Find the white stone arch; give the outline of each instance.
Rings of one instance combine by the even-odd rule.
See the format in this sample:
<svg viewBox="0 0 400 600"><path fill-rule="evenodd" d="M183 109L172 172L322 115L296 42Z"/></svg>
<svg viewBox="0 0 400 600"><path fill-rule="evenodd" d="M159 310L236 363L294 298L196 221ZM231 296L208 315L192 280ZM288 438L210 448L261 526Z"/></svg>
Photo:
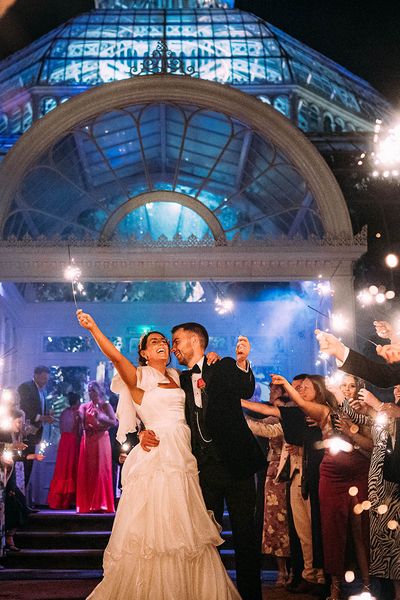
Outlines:
<svg viewBox="0 0 400 600"><path fill-rule="evenodd" d="M351 222L345 201L335 178L323 159L307 138L284 117L268 105L247 94L223 85L199 79L169 75L152 75L115 82L91 89L58 107L36 123L15 145L0 166L0 183L2 191L2 201L0 207L0 233L7 217L18 186L25 173L43 152L76 125L107 111L122 108L133 103L142 104L153 102L193 103L200 107L224 113L248 125L262 137L272 142L296 168L307 183L319 209L325 233L329 235L352 237Z"/></svg>

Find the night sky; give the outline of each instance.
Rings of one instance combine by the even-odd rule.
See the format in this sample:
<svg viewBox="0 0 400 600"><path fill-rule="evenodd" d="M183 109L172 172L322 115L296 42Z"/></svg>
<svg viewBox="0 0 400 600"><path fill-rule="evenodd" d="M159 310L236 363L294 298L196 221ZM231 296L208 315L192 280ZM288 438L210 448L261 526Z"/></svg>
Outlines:
<svg viewBox="0 0 400 600"><path fill-rule="evenodd" d="M262 17L284 31L341 64L354 73L366 79L380 91L396 106L400 107L400 3L396 0L383 0L373 3L363 0L236 0L236 6L244 10L249 10ZM6 56L77 14L92 9L94 0L16 0L0 20L0 57ZM12 3L12 0L0 0L0 8Z"/></svg>

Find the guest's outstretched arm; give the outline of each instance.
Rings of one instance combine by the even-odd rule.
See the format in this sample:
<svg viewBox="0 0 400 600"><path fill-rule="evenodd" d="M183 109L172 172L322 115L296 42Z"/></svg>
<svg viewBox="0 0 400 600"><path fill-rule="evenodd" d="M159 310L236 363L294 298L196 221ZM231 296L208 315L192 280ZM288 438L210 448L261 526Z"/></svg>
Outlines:
<svg viewBox="0 0 400 600"><path fill-rule="evenodd" d="M80 309L77 312L77 317L81 326L89 331L103 353L114 365L124 382L131 391L136 386L137 378L136 368L127 358L123 356L110 340L105 336L91 316Z"/></svg>
<svg viewBox="0 0 400 600"><path fill-rule="evenodd" d="M279 437L283 436L283 432L282 425L279 423L270 424L272 423L266 423L264 419L254 419L246 417L247 424L253 433L254 434L260 437L273 438Z"/></svg>
<svg viewBox="0 0 400 600"><path fill-rule="evenodd" d="M325 422L328 417L330 412L328 407L317 403L304 400L298 392L282 375L272 374L271 379L273 384L283 386L292 400L310 417L321 425Z"/></svg>
<svg viewBox="0 0 400 600"><path fill-rule="evenodd" d="M257 402L242 399L241 402L242 407L267 416L274 416L280 418L280 412L278 408L273 406L264 404Z"/></svg>

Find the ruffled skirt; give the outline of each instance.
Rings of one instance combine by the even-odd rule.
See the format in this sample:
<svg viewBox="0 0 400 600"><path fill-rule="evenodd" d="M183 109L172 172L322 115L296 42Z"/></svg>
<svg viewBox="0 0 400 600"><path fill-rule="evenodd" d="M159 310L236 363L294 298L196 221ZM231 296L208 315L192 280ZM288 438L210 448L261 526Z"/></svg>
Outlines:
<svg viewBox="0 0 400 600"><path fill-rule="evenodd" d="M139 445L130 453L124 465L122 476L123 489L110 539L104 555L104 578L91 594L89 600L240 600L239 595L226 572L216 548L223 542L216 524L206 509L199 484L197 463L190 450L190 431L186 424L180 423L172 429L157 427L157 434L160 439L160 445L145 453Z"/></svg>

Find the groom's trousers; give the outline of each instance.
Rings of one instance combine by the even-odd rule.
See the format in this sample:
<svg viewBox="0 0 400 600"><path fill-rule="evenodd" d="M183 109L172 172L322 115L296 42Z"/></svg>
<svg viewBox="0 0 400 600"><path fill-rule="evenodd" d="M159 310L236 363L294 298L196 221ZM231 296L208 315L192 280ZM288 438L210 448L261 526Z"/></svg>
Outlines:
<svg viewBox="0 0 400 600"><path fill-rule="evenodd" d="M224 505L226 503L231 523L236 566L237 584L238 590L243 600L261 600L260 555L255 527L255 513L256 493L255 480L254 476L241 480L234 479L220 462L211 461L201 465L199 473L201 487L207 509L212 510L218 523L222 524Z"/></svg>

